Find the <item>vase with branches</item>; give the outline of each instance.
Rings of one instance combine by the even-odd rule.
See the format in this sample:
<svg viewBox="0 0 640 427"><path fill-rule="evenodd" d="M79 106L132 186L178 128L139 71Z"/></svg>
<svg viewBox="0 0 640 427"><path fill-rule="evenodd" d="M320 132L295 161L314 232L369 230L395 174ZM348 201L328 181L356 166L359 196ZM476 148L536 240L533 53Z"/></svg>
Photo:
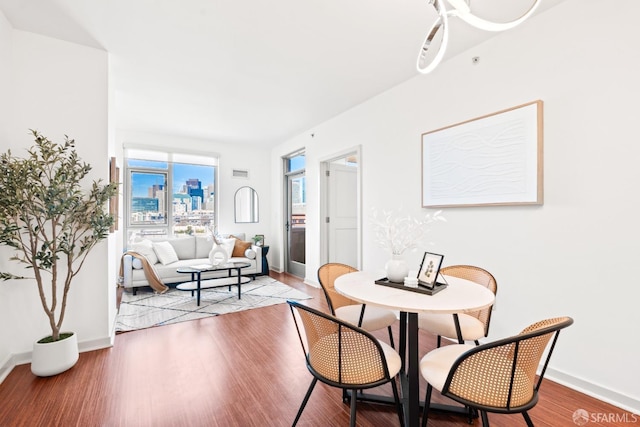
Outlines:
<svg viewBox="0 0 640 427"><path fill-rule="evenodd" d="M420 218L402 214L402 208L397 211L379 211L375 209L372 212L371 221L373 225L376 240L380 247L387 249L394 255L402 255L405 251L417 248L418 244L424 244L426 235L430 232L429 225L435 222L446 221L441 210L427 214Z"/></svg>
<svg viewBox="0 0 640 427"><path fill-rule="evenodd" d="M401 208L396 211L379 211L375 209L372 212L371 221L373 225L375 238L379 246L390 251L391 258L385 265L388 279L393 282L402 282L408 273L409 269L407 264L402 255L407 251L416 249L421 244L426 244L425 238L430 231L429 227L432 223L446 220L440 211L419 218L403 214Z"/></svg>
<svg viewBox="0 0 640 427"><path fill-rule="evenodd" d="M36 131L31 130L36 144L27 150L28 154L25 158L15 157L10 150L0 156L0 244L13 248L14 254L10 259L24 266L32 273L28 276L5 272L0 272L0 278L4 280L23 279L34 279L37 285L40 302L51 328L51 335L40 341L54 341L62 340L61 330L67 308L68 296L73 280L82 268L89 253L100 241L106 238L115 218L107 212L109 199L117 194L117 184L94 181L88 190L82 187L83 182L92 168L89 164L82 162L75 150L75 141L65 136L64 144L56 144Z"/></svg>

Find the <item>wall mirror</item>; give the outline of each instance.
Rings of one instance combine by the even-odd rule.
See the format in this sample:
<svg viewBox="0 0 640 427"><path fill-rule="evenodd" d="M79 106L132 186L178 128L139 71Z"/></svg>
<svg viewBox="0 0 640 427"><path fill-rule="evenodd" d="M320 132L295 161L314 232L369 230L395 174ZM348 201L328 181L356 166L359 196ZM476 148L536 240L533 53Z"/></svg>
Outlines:
<svg viewBox="0 0 640 427"><path fill-rule="evenodd" d="M259 205L257 192L252 188L248 186L245 186L238 189L235 194L235 223L255 223L259 222Z"/></svg>

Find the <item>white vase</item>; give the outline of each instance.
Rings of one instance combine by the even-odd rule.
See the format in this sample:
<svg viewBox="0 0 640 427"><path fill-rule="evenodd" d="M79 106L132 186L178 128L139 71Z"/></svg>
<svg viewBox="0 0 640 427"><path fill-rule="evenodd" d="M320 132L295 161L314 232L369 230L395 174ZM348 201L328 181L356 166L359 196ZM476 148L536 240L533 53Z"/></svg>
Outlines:
<svg viewBox="0 0 640 427"><path fill-rule="evenodd" d="M228 255L225 249L220 245L215 244L209 254L209 260L211 264L215 266L218 265L226 264L228 260Z"/></svg>
<svg viewBox="0 0 640 427"><path fill-rule="evenodd" d="M395 283L404 283L404 278L408 276L409 269L408 265L402 256L402 255L393 254L391 259L386 263L385 267L387 275L388 280Z"/></svg>
<svg viewBox="0 0 640 427"><path fill-rule="evenodd" d="M74 332L71 336L65 339L49 343L34 343L33 348L31 367L31 371L35 375L43 377L56 375L69 369L77 363L79 357L79 353L77 340L77 336Z"/></svg>

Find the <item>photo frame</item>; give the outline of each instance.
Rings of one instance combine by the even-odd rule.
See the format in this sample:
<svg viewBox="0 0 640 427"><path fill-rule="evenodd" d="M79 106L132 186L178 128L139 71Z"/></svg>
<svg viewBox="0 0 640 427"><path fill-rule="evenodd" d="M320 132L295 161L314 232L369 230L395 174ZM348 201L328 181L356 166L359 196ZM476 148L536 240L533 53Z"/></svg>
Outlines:
<svg viewBox="0 0 640 427"><path fill-rule="evenodd" d="M420 267L417 278L419 284L432 290L437 284L437 278L443 261L444 255L427 252L425 252Z"/></svg>
<svg viewBox="0 0 640 427"><path fill-rule="evenodd" d="M428 208L509 205L543 205L543 101L537 100L422 134L422 206Z"/></svg>
<svg viewBox="0 0 640 427"><path fill-rule="evenodd" d="M264 235L260 234L256 234L253 238L256 246L264 246Z"/></svg>

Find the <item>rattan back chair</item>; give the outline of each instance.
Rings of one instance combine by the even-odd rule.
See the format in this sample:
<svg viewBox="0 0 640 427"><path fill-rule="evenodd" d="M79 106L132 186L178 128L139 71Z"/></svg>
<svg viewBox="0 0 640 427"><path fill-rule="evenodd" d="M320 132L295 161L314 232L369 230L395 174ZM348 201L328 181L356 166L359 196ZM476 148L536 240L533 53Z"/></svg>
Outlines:
<svg viewBox="0 0 640 427"><path fill-rule="evenodd" d="M350 426L355 426L356 418L356 404L358 391L379 386L390 382L398 413L400 425L404 424L403 413L395 380L402 364L399 354L388 345L379 341L368 332L333 316L292 301L288 301L298 333L308 369L314 376L292 426L296 425L318 380L328 385L351 391Z"/></svg>
<svg viewBox="0 0 640 427"><path fill-rule="evenodd" d="M422 375L428 382L422 426L427 424L432 388L439 390L441 394L480 412L483 426L489 426L487 412L507 414L521 413L528 426L532 427L533 423L527 411L536 405L538 400L538 392L561 329L570 326L574 321L569 317L558 317L537 322L526 328L518 335L477 346L461 344L443 346L428 353L421 359L420 368ZM551 345L540 373L536 379L537 369L550 340Z"/></svg>
<svg viewBox="0 0 640 427"><path fill-rule="evenodd" d="M463 341L473 341L478 345L479 339L488 335L492 309L493 305L478 311L457 314L460 327L461 336ZM418 324L419 328L430 332L437 336L437 347L440 347L442 337L459 340L453 315L449 314L427 313L418 315ZM484 269L479 267L468 265L453 265L441 269L440 272L444 275L465 279L486 287L495 294L497 294L497 283L495 278L491 273Z"/></svg>
<svg viewBox="0 0 640 427"><path fill-rule="evenodd" d="M328 263L323 265L318 269L317 276L325 295L331 313L335 315L336 309L345 306L358 304L356 302L347 297L342 295L335 290L334 285L335 279L345 274L358 271L358 269L348 265L339 263Z"/></svg>
<svg viewBox="0 0 640 427"><path fill-rule="evenodd" d="M396 322L397 318L395 313L391 310L373 306L366 306L350 299L342 295L335 290L334 283L337 278L345 274L358 271L357 269L348 265L339 263L327 263L320 267L317 274L319 282L322 288L331 313L335 316L343 320L358 326L370 332L385 328L387 328L391 346L394 347L393 335L391 326Z"/></svg>

